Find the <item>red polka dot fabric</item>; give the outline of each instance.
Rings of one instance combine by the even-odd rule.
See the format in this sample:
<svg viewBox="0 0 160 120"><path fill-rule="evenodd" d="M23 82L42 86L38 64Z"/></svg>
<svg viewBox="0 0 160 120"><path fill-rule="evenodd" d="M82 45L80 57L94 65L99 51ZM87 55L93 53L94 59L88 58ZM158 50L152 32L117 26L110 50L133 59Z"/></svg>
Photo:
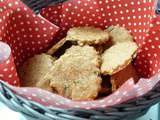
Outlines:
<svg viewBox="0 0 160 120"><path fill-rule="evenodd" d="M9 46L6 44L0 41L0 79L5 81L6 82L7 82L12 85L18 86L20 85L19 83L19 79L17 75L16 68L14 62L13 56L11 55L9 54L11 54L11 50Z"/></svg>
<svg viewBox="0 0 160 120"><path fill-rule="evenodd" d="M142 42L144 41L146 32L149 30L152 17L153 17L154 11L154 0L147 1L145 0L139 0L135 1L131 0L124 1L122 0L74 0L69 1L62 4L63 5L60 4L56 6L51 6L42 10L41 15L52 22L60 27L62 31L65 31L72 27L79 26L91 26L100 27L104 29L112 25L119 25L125 27L129 30L130 30L139 46L141 46Z"/></svg>
<svg viewBox="0 0 160 120"><path fill-rule="evenodd" d="M52 24L47 20L39 16L37 16L28 8L19 1L17 0L1 0L0 5L0 35L2 40L7 43L11 47L15 62L17 66L21 65L27 58L32 56L36 53L39 53L43 51L53 42L52 40L55 34L58 30L59 28L53 24Z"/></svg>
<svg viewBox="0 0 160 120"><path fill-rule="evenodd" d="M37 16L28 8L19 1L15 0L1 0L0 3L0 41L2 41L6 43L10 46L12 51L13 57L11 57L12 55L8 58L8 54L12 54L9 52L5 52L7 51L2 50L4 45L0 45L0 54L5 53L7 53L3 56L0 55L0 61L4 59L6 56L6 62L0 63L0 75L4 77L0 77L1 78L5 81L13 85L17 85L19 84L19 80L17 76L14 72L16 72L16 68L15 69L14 62L16 65L16 67L18 67L29 57L33 56L34 54L42 52L50 45L54 42L53 38L55 34L59 29L59 27L58 27L42 17L38 16ZM13 72L14 73L12 75L11 72Z"/></svg>
<svg viewBox="0 0 160 120"><path fill-rule="evenodd" d="M155 15L154 10L154 0L135 0L137 1L129 0L126 1L122 0L68 0L67 2L52 6L46 8L41 11L41 15L37 16L33 14L33 12L19 1L17 0L0 0L0 40L6 43L0 42L0 79L7 82L12 85L19 85L19 80L16 71L16 67L19 67L27 58L44 51L58 39L59 39L66 35L66 32L69 28L77 26L92 26L99 27L105 29L109 26L113 25L117 25L125 27L129 30L134 37L136 43L138 44L139 48L135 62L135 66L137 70L142 77L138 83L134 84L133 79L126 81L117 91L110 95L102 99L91 101L74 101L52 93L36 88L32 88L12 87L15 92L20 95L30 100L32 100L47 106L51 106L63 108L81 108L90 109L100 107L105 107L121 103L127 100L137 97L146 93L150 90L159 82L160 78L159 71L160 73L160 55L159 57L160 49L160 34L159 36L160 28L160 17Z"/></svg>
<svg viewBox="0 0 160 120"><path fill-rule="evenodd" d="M155 75L155 74L160 72L160 58L159 54L160 50L160 33L159 35L160 29L160 16L153 16L152 20L151 21L150 28L148 32L145 36L145 40L143 41L139 51L138 56L135 63L137 69L140 74L141 72L141 76L145 77L149 77L153 75Z"/></svg>

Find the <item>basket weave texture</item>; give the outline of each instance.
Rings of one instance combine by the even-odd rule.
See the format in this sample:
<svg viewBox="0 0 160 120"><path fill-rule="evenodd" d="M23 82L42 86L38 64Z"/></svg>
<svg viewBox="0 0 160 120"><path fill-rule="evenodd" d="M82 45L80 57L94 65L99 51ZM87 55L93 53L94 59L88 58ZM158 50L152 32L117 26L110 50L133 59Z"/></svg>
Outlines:
<svg viewBox="0 0 160 120"><path fill-rule="evenodd" d="M22 97L15 94L7 84L1 81L0 82L0 89L1 87L0 96L0 101L7 105L9 107L13 110L22 113L29 120L37 120L35 119L42 120L89 120L87 119L94 120L131 120L136 118L145 114L151 106L159 102L160 100L160 82L149 92L146 94L142 96L128 101L124 103L106 108L99 108L90 110L80 109L66 109L54 108L46 107L35 102L28 100L27 100Z"/></svg>

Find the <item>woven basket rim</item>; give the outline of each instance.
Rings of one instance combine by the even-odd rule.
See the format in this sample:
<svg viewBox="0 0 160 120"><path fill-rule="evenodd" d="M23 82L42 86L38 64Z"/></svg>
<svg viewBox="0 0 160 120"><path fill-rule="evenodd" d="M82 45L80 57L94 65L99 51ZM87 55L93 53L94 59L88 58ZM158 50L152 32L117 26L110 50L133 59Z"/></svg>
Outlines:
<svg viewBox="0 0 160 120"><path fill-rule="evenodd" d="M59 120L63 120L61 119L68 120L85 120L89 119L102 120L118 120L134 118L138 117L146 113L149 108L153 105L159 102L160 102L160 82L150 91L144 95L127 101L127 102L105 108L98 108L89 110L78 108L69 109L65 109L53 107L47 107L35 102L31 100L28 100L14 93L10 86L4 82L0 80L0 90L1 88L0 95L0 101L6 105L13 110L21 113L25 116L33 119L46 120L55 120L53 119Z"/></svg>

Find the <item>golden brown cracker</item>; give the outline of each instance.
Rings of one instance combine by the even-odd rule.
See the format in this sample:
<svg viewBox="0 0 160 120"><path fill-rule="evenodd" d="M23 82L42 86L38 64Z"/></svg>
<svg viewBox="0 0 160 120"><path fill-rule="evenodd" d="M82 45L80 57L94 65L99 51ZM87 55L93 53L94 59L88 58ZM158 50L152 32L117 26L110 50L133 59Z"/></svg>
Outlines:
<svg viewBox="0 0 160 120"><path fill-rule="evenodd" d="M111 39L115 45L115 43L123 42L132 41L133 41L133 37L126 28L117 26L111 26L105 31L108 31Z"/></svg>
<svg viewBox="0 0 160 120"><path fill-rule="evenodd" d="M102 59L101 72L105 75L112 75L124 68L132 61L132 57L135 53L138 47L137 47L136 43L132 42L121 42L123 43L119 43L114 45L108 49L104 51L104 53L102 55Z"/></svg>
<svg viewBox="0 0 160 120"><path fill-rule="evenodd" d="M68 32L66 38L66 40L73 41L77 41L79 45L83 45L86 44L91 45L95 45L104 43L109 40L109 35L107 31L104 31L99 28L89 27L73 27L75 28L71 28Z"/></svg>
<svg viewBox="0 0 160 120"><path fill-rule="evenodd" d="M101 87L101 77L99 76L100 72L100 68L99 70L100 64L99 59L100 59L99 55L93 47L87 46L79 47L81 46L72 46L71 48L67 49L66 53L63 55L57 60L55 62L51 72L49 74L49 78L46 79L50 79L51 83L50 85L61 95L68 98L75 100L91 100L97 97L99 91Z"/></svg>
<svg viewBox="0 0 160 120"><path fill-rule="evenodd" d="M43 89L49 90L50 91L52 90L49 85L50 83L47 81L45 81L45 84L40 84L42 85L37 86L37 83L43 80L44 76L49 72L53 65L55 60L52 56L44 54L39 54L41 55L36 55L33 57L27 60L20 69L20 73L19 73L21 80L23 86L32 87L39 87Z"/></svg>

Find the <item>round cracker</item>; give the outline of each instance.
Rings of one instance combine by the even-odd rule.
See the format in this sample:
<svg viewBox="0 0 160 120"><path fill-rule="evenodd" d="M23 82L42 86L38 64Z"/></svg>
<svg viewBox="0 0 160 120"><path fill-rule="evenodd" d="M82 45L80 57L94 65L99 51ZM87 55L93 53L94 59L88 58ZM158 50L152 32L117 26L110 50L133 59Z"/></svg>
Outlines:
<svg viewBox="0 0 160 120"><path fill-rule="evenodd" d="M126 28L117 26L111 26L105 31L108 31L112 41L114 44L117 43L122 42L133 41L133 37Z"/></svg>
<svg viewBox="0 0 160 120"><path fill-rule="evenodd" d="M109 35L107 31L104 31L99 28L89 27L73 27L75 28L71 28L68 32L66 38L67 39L65 40L74 41L78 42L79 45L85 45L83 44L91 45L95 45L104 43L109 40Z"/></svg>
<svg viewBox="0 0 160 120"><path fill-rule="evenodd" d="M22 82L22 86L31 87L39 87L43 89L45 89L51 91L52 91L52 88L48 85L50 84L49 81L45 81L45 84L42 84L37 86L37 83L41 82L46 74L49 72L53 65L55 60L52 56L44 54L39 54L41 55L36 55L33 57L29 59L24 63L20 69L20 70L19 74Z"/></svg>
<svg viewBox="0 0 160 120"><path fill-rule="evenodd" d="M100 92L101 84L101 77L99 76L100 72L100 64L99 60L100 58L98 54L94 48L89 46L82 46L84 47L78 46L72 46L71 48L67 49L66 53L63 55L57 60L55 62L51 72L50 72L48 77L45 79L50 79L51 83L50 85L61 95L65 97L69 98L73 100L91 100L97 97L99 90Z"/></svg>
<svg viewBox="0 0 160 120"><path fill-rule="evenodd" d="M104 53L102 55L102 59L101 72L105 75L112 75L118 72L122 69L126 67L132 60L132 57L135 53L138 47L137 47L136 43L132 42L121 42L123 43L119 43L114 45L108 49L104 51Z"/></svg>

